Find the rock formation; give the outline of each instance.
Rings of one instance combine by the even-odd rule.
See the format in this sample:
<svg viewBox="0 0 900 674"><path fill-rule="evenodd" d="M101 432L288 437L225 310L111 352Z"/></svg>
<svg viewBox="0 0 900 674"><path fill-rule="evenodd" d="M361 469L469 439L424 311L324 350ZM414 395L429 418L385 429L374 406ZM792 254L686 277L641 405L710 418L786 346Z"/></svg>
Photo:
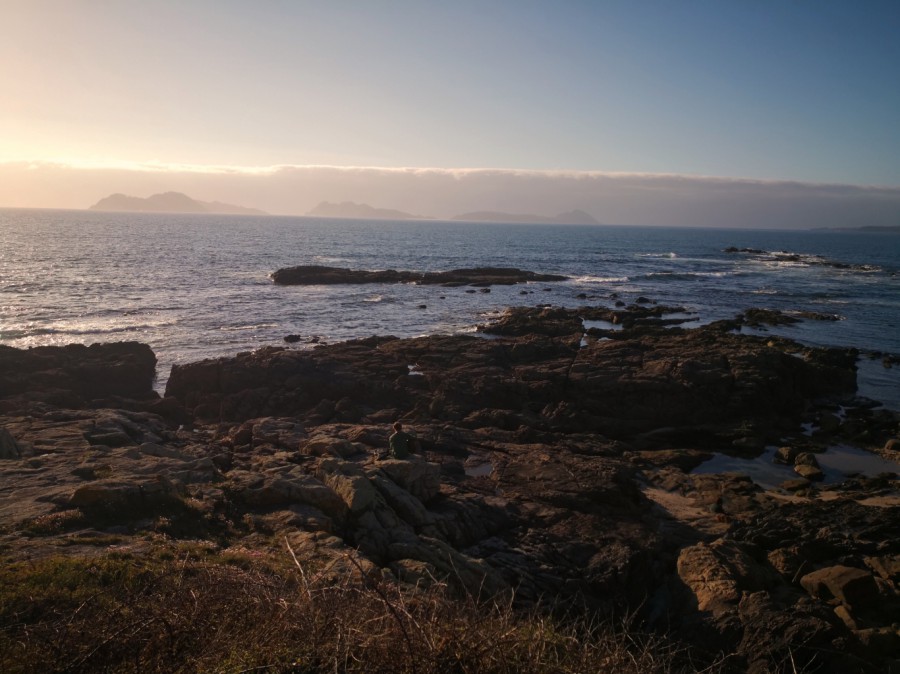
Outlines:
<svg viewBox="0 0 900 674"><path fill-rule="evenodd" d="M387 573L410 588L440 579L478 596L514 589L519 603L553 602L572 611L635 612L650 627L673 632L701 650L726 652L737 670L767 671L790 665L806 671L885 671L898 657L900 550L896 475L851 479L838 486L802 483L794 494L763 490L745 476L692 474L691 470L715 451L752 455L768 444L786 448L778 455L790 464L836 440L897 453L898 416L855 399L855 352L803 347L787 340L740 335L731 321L685 330L665 315L681 308L638 306L621 309L514 309L484 329L493 336L376 337L302 350L281 347L174 367L162 400L150 392L154 360L148 347L132 344L0 351L0 513L4 522L0 543L10 555L25 557L64 546L67 554L89 554L92 540L113 537L137 551L148 540L204 539L215 545L282 555L284 541L301 562L338 575L350 563ZM400 418L418 435L421 454L411 461L381 460L392 421ZM608 320L624 330L587 331L581 319Z"/></svg>
<svg viewBox="0 0 900 674"><path fill-rule="evenodd" d="M441 272L420 272L389 270L354 270L322 266L309 265L284 268L275 271L272 275L274 283L282 285L316 285L382 283L415 283L425 285L459 286L466 285L485 287L492 285L513 285L518 283L559 281L567 279L564 276L538 273L510 268L496 268L492 267L454 270Z"/></svg>

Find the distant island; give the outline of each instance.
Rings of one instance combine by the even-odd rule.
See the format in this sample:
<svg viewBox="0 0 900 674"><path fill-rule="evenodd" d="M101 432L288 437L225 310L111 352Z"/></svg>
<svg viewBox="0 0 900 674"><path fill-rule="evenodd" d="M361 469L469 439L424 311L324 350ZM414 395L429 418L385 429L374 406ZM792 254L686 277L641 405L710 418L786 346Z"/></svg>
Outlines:
<svg viewBox="0 0 900 674"><path fill-rule="evenodd" d="M369 205L347 201L339 203L323 201L305 215L310 216L336 218L406 220L411 219L431 219L424 216L416 215L398 210L390 209L376 208Z"/></svg>
<svg viewBox="0 0 900 674"><path fill-rule="evenodd" d="M580 210L573 210L554 216L545 216L530 214L521 214L493 211L475 211L454 216L449 220L458 221L500 223L597 225L601 224L589 214ZM337 218L394 220L435 219L429 216L417 215L394 209L376 208L366 204L347 201L339 203L323 201L305 215L311 216Z"/></svg>
<svg viewBox="0 0 900 674"><path fill-rule="evenodd" d="M546 224L600 225L599 222L586 212L579 210L573 210L554 216L544 216L529 214L520 214L490 211L480 211L461 214L453 217L452 220L463 221L505 223Z"/></svg>
<svg viewBox="0 0 900 674"><path fill-rule="evenodd" d="M900 225L896 226L871 226L849 227L824 227L814 228L814 231L839 232L858 232L883 233L900 234Z"/></svg>
<svg viewBox="0 0 900 674"><path fill-rule="evenodd" d="M145 198L136 197L117 193L102 199L88 209L90 210L105 211L144 212L165 213L200 213L242 215L267 215L265 211L219 202L205 202L196 200L182 193L176 192L165 192Z"/></svg>
<svg viewBox="0 0 900 674"><path fill-rule="evenodd" d="M166 213L198 213L244 215L268 215L265 211L216 201L206 202L194 199L183 193L170 191L143 198L117 193L111 195L90 206L89 210L104 211ZM504 212L498 211L475 211L461 214L448 218L453 221L496 223L531 224L600 225L598 221L589 214L580 210L572 210L553 216ZM368 204L346 201L338 203L322 201L305 216L332 218L390 220L433 220L431 216L418 215L395 209L377 208Z"/></svg>

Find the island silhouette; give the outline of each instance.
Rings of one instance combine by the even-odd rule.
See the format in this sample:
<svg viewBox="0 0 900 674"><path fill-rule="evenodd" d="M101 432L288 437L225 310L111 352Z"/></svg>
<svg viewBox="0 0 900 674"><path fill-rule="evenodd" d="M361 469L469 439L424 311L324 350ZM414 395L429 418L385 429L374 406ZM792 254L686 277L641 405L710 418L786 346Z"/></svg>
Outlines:
<svg viewBox="0 0 900 674"><path fill-rule="evenodd" d="M205 202L194 199L182 193L169 191L144 198L117 193L102 199L90 207L89 210L108 211L174 213L201 213L247 215L269 215L261 210L219 202Z"/></svg>

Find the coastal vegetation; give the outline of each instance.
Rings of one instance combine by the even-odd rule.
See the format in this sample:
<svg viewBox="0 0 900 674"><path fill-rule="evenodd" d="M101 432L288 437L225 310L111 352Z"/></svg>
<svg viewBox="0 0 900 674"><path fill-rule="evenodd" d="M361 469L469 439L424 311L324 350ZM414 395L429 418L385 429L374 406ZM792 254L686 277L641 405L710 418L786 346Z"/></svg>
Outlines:
<svg viewBox="0 0 900 674"><path fill-rule="evenodd" d="M266 556L250 551L222 553L201 545L155 547L150 555L113 552L94 557L55 556L27 562L5 562L0 570L0 670L9 673L116 671L151 673L224 672L383 672L437 674L442 672L559 673L614 671L633 674L724 671L722 660L708 663L701 654L671 639L645 632L628 623L553 616L543 607L516 609L510 595L486 601L455 595L441 582L409 592L385 578L355 569L340 578L291 564L289 554Z"/></svg>

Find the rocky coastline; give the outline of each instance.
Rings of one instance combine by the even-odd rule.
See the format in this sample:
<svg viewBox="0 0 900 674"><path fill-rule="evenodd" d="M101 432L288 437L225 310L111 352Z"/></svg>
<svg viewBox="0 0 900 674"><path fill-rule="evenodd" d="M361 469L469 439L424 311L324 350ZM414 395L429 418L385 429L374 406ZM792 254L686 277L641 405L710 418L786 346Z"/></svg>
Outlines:
<svg viewBox="0 0 900 674"><path fill-rule="evenodd" d="M190 539L218 548L284 556L285 544L300 564L336 578L358 569L393 580L411 592L440 580L475 598L514 592L517 605L549 604L570 613L635 616L648 629L671 634L700 651L726 655L735 671L893 672L900 661L900 503L896 473L826 484L809 468L830 445L851 444L896 461L900 452L900 415L856 396L856 351L806 347L781 337L740 334L742 323L779 318L757 313L686 330L678 325L683 309L647 304L613 308L513 308L473 336L375 337L301 350L279 347L172 367L164 397L153 392L155 357L147 345L130 343L0 350L0 552L6 561L115 552L139 557L160 545ZM764 490L743 474L699 474L691 471L717 452L752 457L775 445L782 460L795 465L798 477L778 490ZM418 436L419 455L412 461L381 459L392 422L399 419ZM499 283L516 275L479 273L417 282ZM609 322L615 329L585 328L584 320Z"/></svg>

